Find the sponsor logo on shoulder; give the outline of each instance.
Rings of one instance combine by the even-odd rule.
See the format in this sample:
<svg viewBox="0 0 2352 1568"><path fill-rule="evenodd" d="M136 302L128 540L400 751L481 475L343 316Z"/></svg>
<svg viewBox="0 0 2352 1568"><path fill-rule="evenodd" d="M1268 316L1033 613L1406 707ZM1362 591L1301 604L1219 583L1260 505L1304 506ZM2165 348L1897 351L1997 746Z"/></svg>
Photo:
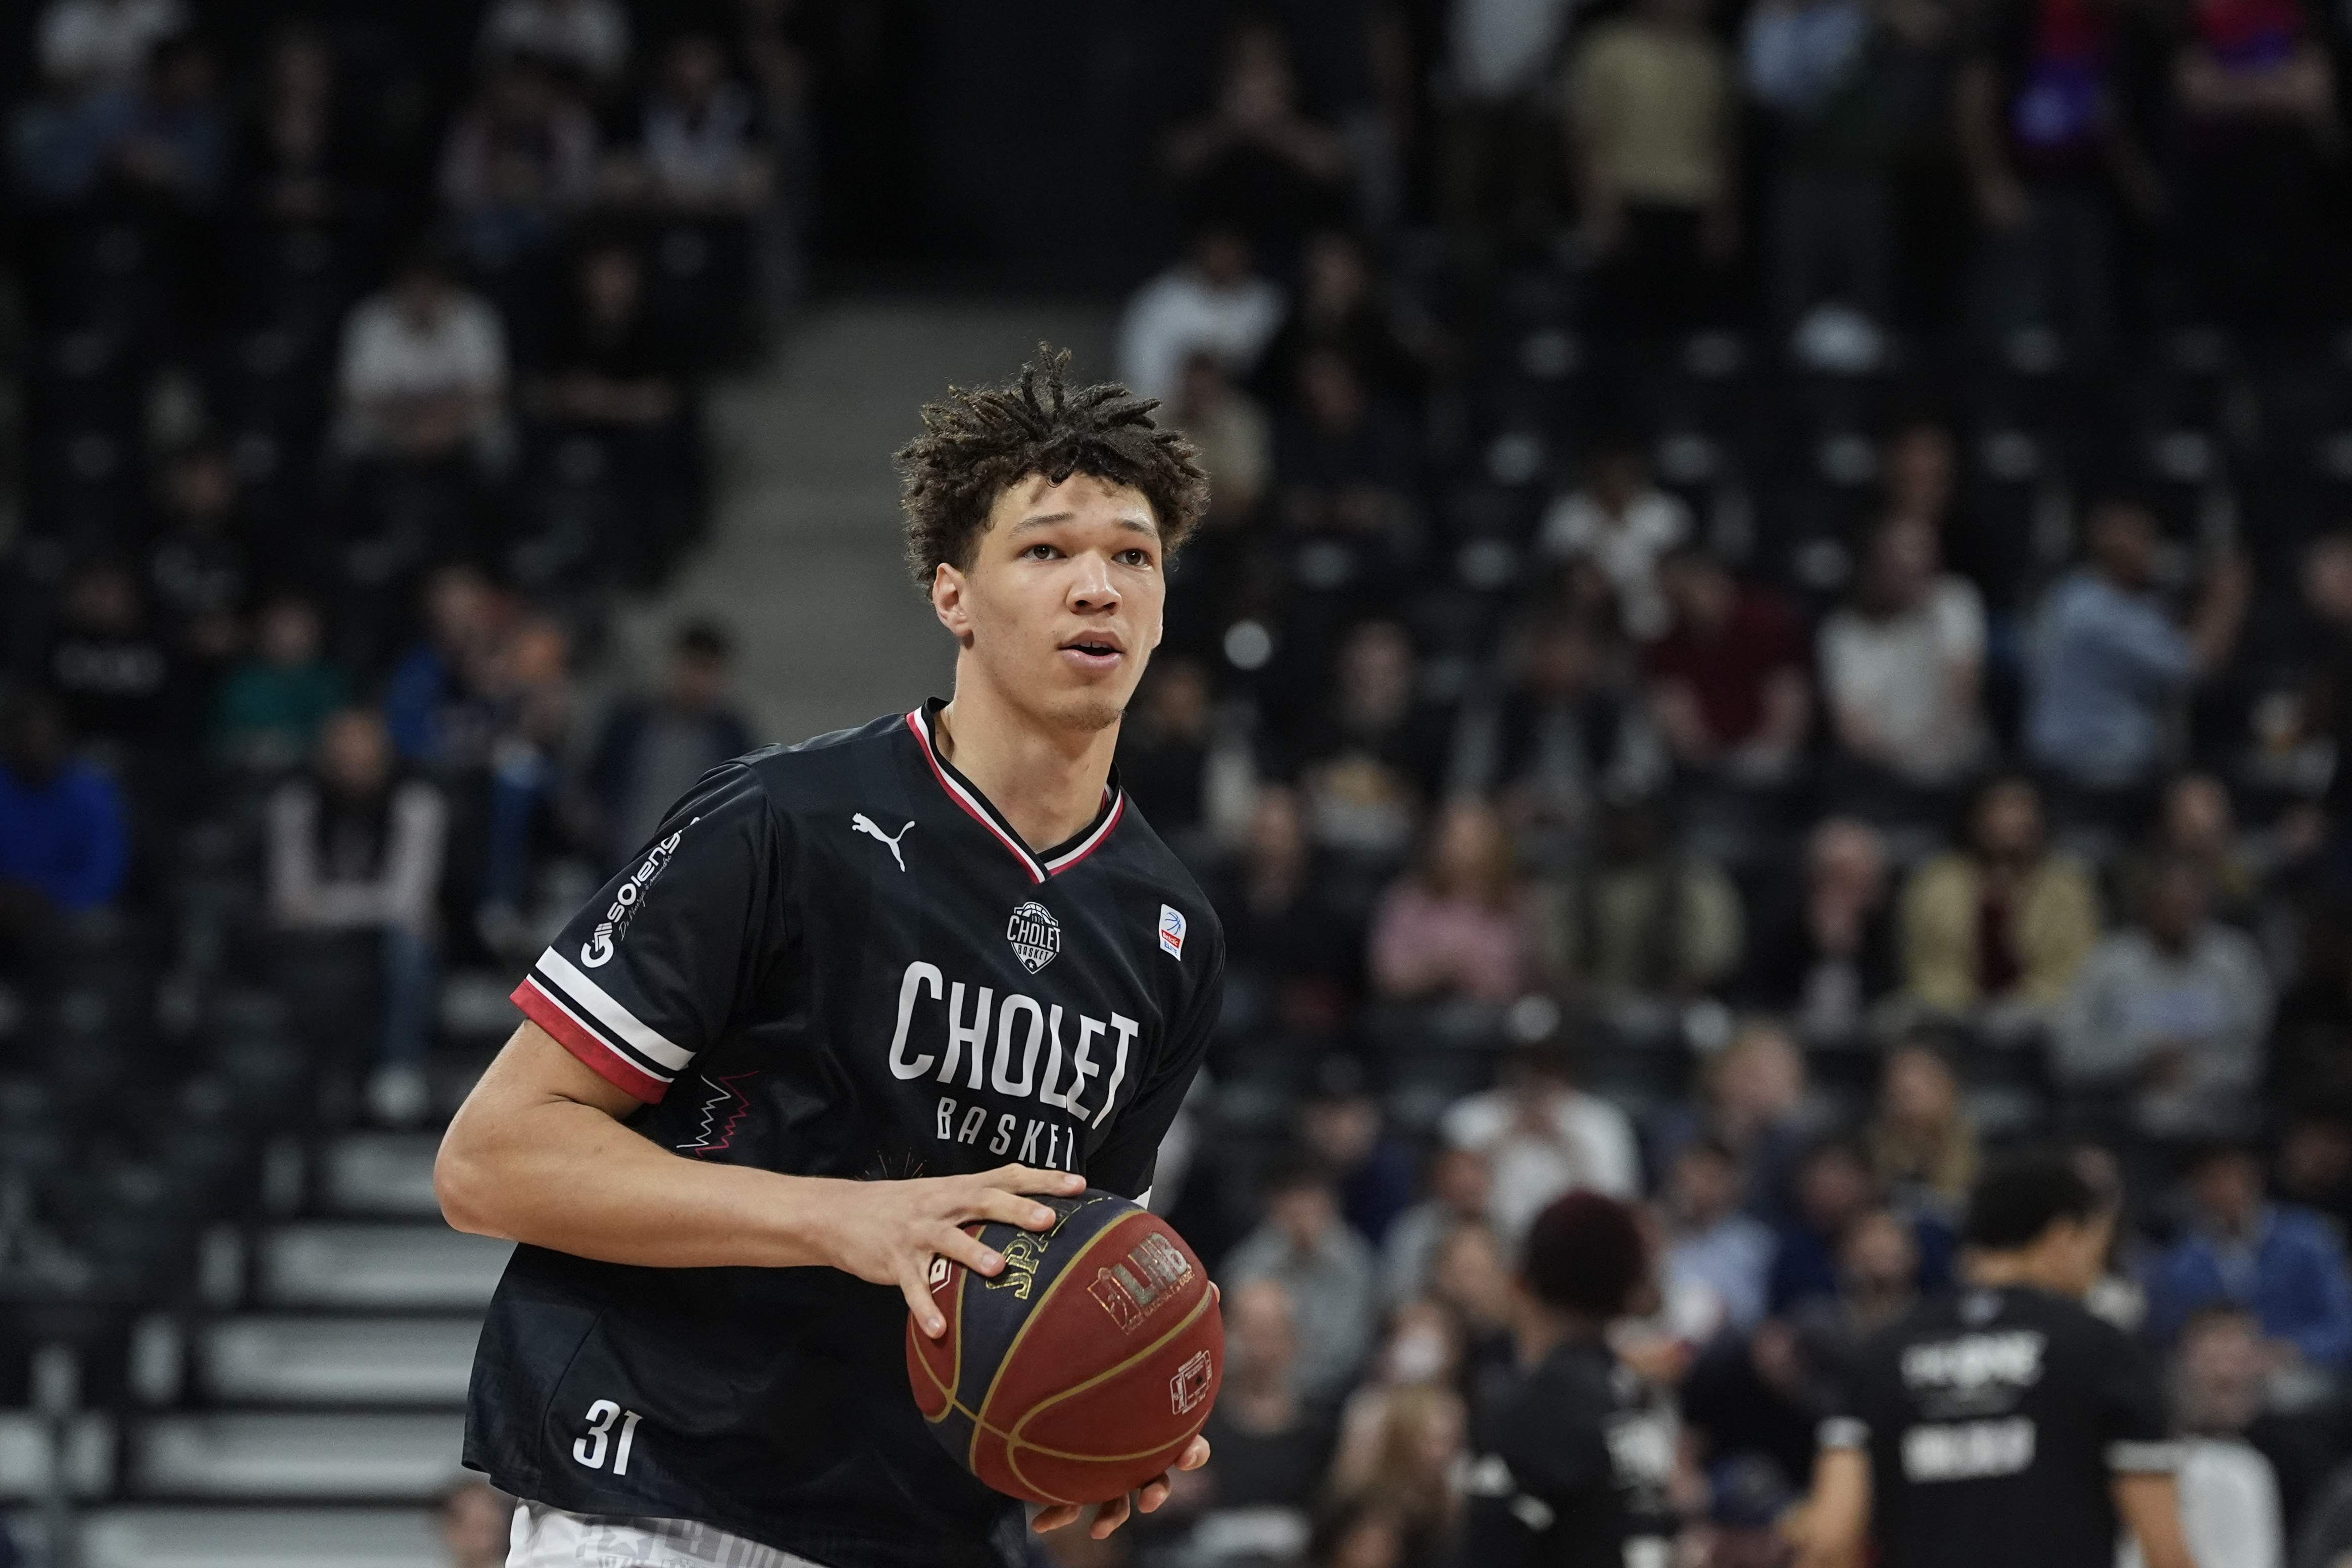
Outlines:
<svg viewBox="0 0 2352 1568"><path fill-rule="evenodd" d="M1188 927L1185 916L1171 906L1163 903L1160 907L1158 926L1158 941L1160 949L1181 962Z"/></svg>
<svg viewBox="0 0 2352 1568"><path fill-rule="evenodd" d="M612 960L617 944L626 938L627 931L650 888L667 868L687 828L680 828L653 845L643 861L615 886L611 903L587 942L580 948L580 963L586 968L601 967ZM688 829L699 821L698 816L686 825Z"/></svg>
<svg viewBox="0 0 2352 1568"><path fill-rule="evenodd" d="M1061 929L1055 917L1039 902L1024 901L1013 910L1008 923L1006 937L1017 959L1028 973L1036 973L1060 952Z"/></svg>

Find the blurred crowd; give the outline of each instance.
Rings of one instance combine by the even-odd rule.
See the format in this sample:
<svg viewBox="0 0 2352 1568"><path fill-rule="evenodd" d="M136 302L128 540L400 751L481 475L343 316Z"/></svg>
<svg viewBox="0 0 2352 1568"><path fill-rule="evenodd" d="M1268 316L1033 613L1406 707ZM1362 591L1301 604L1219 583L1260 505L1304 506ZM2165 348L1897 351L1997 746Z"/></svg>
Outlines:
<svg viewBox="0 0 2352 1568"><path fill-rule="evenodd" d="M1292 7L1235 26L1205 110L1167 133L1161 172L1188 237L1123 306L1118 368L1201 441L1214 510L1171 579L1171 632L1121 736L1124 783L1217 900L1231 940L1228 1005L1207 1078L1163 1157L1155 1200L1219 1267L1234 1348L1210 1465L1139 1533L1139 1561L1400 1567L1447 1560L1532 1216L1579 1187L1641 1202L1653 1235L1654 1290L1617 1348L1676 1410L1669 1488L1694 1563L1780 1562L1777 1521L1806 1487L1820 1401L1857 1337L1954 1278L1956 1207L1989 1147L2063 1139L2130 1216L2099 1305L2164 1354L2186 1436L2189 1532L2207 1568L2333 1564L2352 1544L2345 1372L2352 1349L2352 893L2339 766L2352 654L2352 466L2337 467L2352 373L2343 321L2342 19L2285 1L1988 0L1987 4L1458 5L1418 24L1431 58L1415 114L1330 95L1335 41Z"/></svg>

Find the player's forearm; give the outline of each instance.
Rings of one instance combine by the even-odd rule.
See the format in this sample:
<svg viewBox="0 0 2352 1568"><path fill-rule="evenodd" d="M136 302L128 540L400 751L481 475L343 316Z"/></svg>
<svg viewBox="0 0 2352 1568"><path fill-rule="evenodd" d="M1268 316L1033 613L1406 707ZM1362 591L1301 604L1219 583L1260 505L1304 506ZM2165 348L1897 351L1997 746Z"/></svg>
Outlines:
<svg viewBox="0 0 2352 1568"><path fill-rule="evenodd" d="M826 1191L852 1184L775 1173L746 1167L705 1164L668 1153L589 1106L555 1101L488 1141L458 1142L457 1125L436 1167L436 1184L447 1219L455 1227L606 1261L653 1267L782 1267L832 1263Z"/></svg>

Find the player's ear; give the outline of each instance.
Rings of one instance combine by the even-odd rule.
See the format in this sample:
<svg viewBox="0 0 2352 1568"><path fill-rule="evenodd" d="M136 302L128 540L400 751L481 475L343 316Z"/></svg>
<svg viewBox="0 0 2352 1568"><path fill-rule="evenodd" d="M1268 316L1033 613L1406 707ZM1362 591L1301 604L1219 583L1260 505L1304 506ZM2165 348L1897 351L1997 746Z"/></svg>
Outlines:
<svg viewBox="0 0 2352 1568"><path fill-rule="evenodd" d="M971 619L966 598L968 584L963 573L950 563L943 562L935 565L930 593L935 613L940 621L962 644L968 646L971 639Z"/></svg>

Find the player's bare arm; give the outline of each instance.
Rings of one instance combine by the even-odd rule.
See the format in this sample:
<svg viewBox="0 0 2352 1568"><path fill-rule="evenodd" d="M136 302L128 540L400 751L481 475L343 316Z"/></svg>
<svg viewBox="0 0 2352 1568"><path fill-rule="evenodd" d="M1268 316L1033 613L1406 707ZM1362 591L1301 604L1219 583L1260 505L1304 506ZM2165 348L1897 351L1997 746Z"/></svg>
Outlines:
<svg viewBox="0 0 2352 1568"><path fill-rule="evenodd" d="M1083 1176L1013 1165L979 1174L890 1182L853 1182L689 1161L656 1145L620 1124L640 1103L583 1064L535 1023L524 1022L454 1117L436 1163L436 1187L446 1218L456 1228L606 1261L665 1268L831 1266L871 1282L898 1286L927 1334L943 1332L924 1280L933 1255L945 1255L986 1276L1002 1270L1003 1259L959 1227L971 1221L993 1220L1043 1231L1054 1222L1054 1213L1023 1194L1068 1195L1085 1190Z"/></svg>
<svg viewBox="0 0 2352 1568"><path fill-rule="evenodd" d="M1796 1549L1796 1568L1856 1568L1862 1561L1870 1512L1870 1477L1867 1456L1858 1447L1831 1447L1818 1454L1810 1498L1787 1521L1784 1531Z"/></svg>
<svg viewBox="0 0 2352 1568"><path fill-rule="evenodd" d="M2199 1568L2187 1543L2180 1518L2178 1483L2172 1473L2119 1473L2111 1483L2117 1513L2138 1544L2145 1568Z"/></svg>

